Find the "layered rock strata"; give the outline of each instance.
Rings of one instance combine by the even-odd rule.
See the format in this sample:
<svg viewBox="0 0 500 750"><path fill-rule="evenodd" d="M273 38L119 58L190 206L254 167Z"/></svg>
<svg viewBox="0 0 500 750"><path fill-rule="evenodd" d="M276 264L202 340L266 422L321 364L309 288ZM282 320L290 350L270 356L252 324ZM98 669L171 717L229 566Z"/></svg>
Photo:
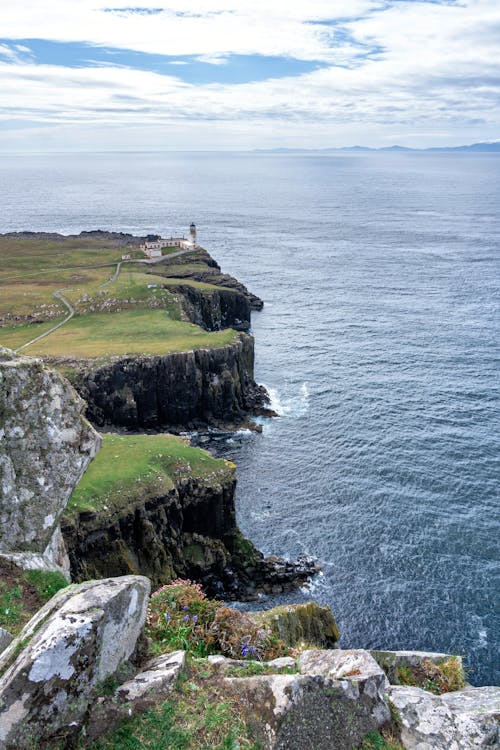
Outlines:
<svg viewBox="0 0 500 750"><path fill-rule="evenodd" d="M253 599L260 592L279 593L295 588L318 570L312 558L303 557L292 563L276 557L265 558L239 531L235 518L234 492L236 482L233 471L224 476L217 475L213 482L184 477L165 495L131 503L117 510L86 511L64 517L62 529L70 560L72 577L76 580L138 573L148 576L156 587L178 576L199 581L210 596L222 596L228 599Z"/></svg>
<svg viewBox="0 0 500 750"><path fill-rule="evenodd" d="M131 430L144 429L179 431L213 425L242 423L250 414L264 412L269 399L264 388L256 384L253 373L254 361L254 342L252 337L242 333L236 343L213 349L202 349L159 356L130 356L115 358L111 363L101 364L97 361L80 361L70 378L75 388L87 404L87 417L98 426L110 425Z"/></svg>

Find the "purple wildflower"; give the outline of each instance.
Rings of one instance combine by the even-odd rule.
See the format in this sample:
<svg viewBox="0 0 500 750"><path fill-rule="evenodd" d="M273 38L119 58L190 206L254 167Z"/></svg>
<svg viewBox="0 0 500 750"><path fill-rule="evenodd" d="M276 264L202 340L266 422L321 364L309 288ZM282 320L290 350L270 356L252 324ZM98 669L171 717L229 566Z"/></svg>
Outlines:
<svg viewBox="0 0 500 750"><path fill-rule="evenodd" d="M241 649L241 654L245 659L249 652L249 648L248 643L247 644L246 642L242 644Z"/></svg>
<svg viewBox="0 0 500 750"><path fill-rule="evenodd" d="M184 611L187 611L188 609L188 605L184 605L183 608Z"/></svg>
<svg viewBox="0 0 500 750"><path fill-rule="evenodd" d="M189 622L190 617L187 613L183 618L184 622Z"/></svg>
<svg viewBox="0 0 500 750"><path fill-rule="evenodd" d="M196 623L198 620L197 614L196 616L195 614L192 618L193 623Z"/></svg>

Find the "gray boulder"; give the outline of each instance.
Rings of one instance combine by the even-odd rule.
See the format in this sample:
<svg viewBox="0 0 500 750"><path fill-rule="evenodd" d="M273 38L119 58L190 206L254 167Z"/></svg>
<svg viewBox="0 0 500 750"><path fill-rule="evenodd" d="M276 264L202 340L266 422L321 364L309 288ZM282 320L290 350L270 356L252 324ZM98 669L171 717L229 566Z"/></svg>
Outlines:
<svg viewBox="0 0 500 750"><path fill-rule="evenodd" d="M379 728L390 719L390 711L384 700L384 690L388 684L386 676L366 651L315 650L302 653L298 661L300 674L274 674L255 677L226 678L225 682L236 694L246 713L246 717L255 737L266 750L331 750L335 748L350 750L359 747L367 733Z"/></svg>
<svg viewBox="0 0 500 750"><path fill-rule="evenodd" d="M122 684L115 690L112 696L98 698L90 709L86 733L89 738L94 739L113 729L123 720L138 712L143 712L153 707L168 697L174 688L178 678L184 667L186 655L184 651L175 651L152 660L145 665L142 671L133 678Z"/></svg>
<svg viewBox="0 0 500 750"><path fill-rule="evenodd" d="M480 748L500 748L499 718L500 714L500 687L471 687L438 696L417 687L393 686L388 690L390 699L399 713L402 725L401 736L404 747L408 750L476 750Z"/></svg>
<svg viewBox="0 0 500 750"><path fill-rule="evenodd" d="M133 655L144 624L150 587L148 579L138 576L127 576L121 578L93 581L63 589L41 609L0 657L0 750L26 750L41 747L51 738L78 731L91 703L95 699L100 683L113 674Z"/></svg>
<svg viewBox="0 0 500 750"><path fill-rule="evenodd" d="M85 404L66 380L56 372L43 366L40 360L20 356L0 346L0 553L10 556L20 552L44 556L55 565L65 556L58 530L60 517L74 488L100 446L100 436L83 416Z"/></svg>
<svg viewBox="0 0 500 750"><path fill-rule="evenodd" d="M0 654L9 646L13 639L13 637L8 631L1 627L0 628Z"/></svg>

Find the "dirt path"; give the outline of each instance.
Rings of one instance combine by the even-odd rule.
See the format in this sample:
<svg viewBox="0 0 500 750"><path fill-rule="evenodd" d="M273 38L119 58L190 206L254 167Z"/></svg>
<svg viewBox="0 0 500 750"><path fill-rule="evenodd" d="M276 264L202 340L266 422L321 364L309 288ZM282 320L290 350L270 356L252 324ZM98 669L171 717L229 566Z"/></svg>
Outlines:
<svg viewBox="0 0 500 750"><path fill-rule="evenodd" d="M66 306L69 311L69 315L63 320L47 331L19 347L14 351L17 353L46 337L67 323L74 315L75 311L71 304L62 296L63 288L54 292L54 296L58 299ZM123 263L141 263L149 265L154 265L166 259L174 258L193 251L193 249L187 249L157 258L147 260L138 259L126 261L119 261L113 274L108 280L99 285L102 288L114 282L118 277ZM93 268L104 267L101 265L96 266L89 266L85 268Z"/></svg>
<svg viewBox="0 0 500 750"><path fill-rule="evenodd" d="M18 353L27 347L35 343L44 338L68 322L74 315L75 311L71 304L65 299L61 293L63 289L54 292L54 296L62 302L66 306L69 311L69 315L63 320L47 331L28 342L23 345L15 350L16 353Z"/></svg>

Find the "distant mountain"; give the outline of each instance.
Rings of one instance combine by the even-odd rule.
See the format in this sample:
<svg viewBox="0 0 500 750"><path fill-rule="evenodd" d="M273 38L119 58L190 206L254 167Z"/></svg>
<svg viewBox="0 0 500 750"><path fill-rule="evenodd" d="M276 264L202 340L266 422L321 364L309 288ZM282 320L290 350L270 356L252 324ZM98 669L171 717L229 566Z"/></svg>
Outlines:
<svg viewBox="0 0 500 750"><path fill-rule="evenodd" d="M449 147L432 147L419 149L406 147L398 145L393 145L388 147L374 148L363 146L337 147L332 147L320 149L292 148L255 149L255 152L262 153L296 153L319 152L323 153L340 152L426 152L477 152L500 153L500 140L491 142L480 142L468 145Z"/></svg>

